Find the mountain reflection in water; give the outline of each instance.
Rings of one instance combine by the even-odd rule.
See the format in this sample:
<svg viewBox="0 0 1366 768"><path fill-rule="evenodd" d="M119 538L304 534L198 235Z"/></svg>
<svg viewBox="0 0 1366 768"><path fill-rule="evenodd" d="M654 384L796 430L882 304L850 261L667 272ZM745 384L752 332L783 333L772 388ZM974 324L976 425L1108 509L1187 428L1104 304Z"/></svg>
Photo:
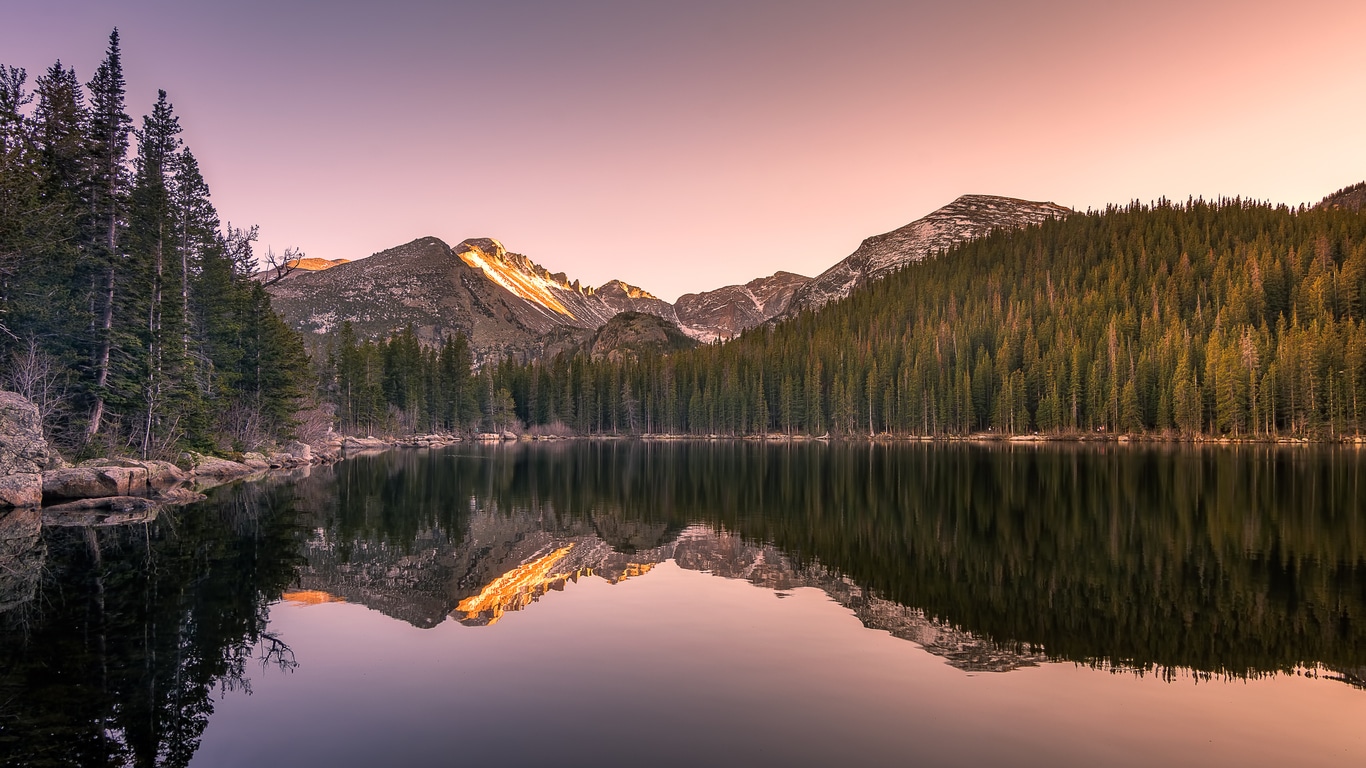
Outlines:
<svg viewBox="0 0 1366 768"><path fill-rule="evenodd" d="M443 451L407 450L357 458L292 478L236 485L148 525L117 529L32 529L26 519L0 520L8 566L0 581L5 634L0 640L0 754L7 764L187 764L208 724L220 691L248 687L258 660L286 669L296 662L286 638L271 632L268 606L281 599L298 605L353 602L425 630L442 624L489 625L594 578L613 583L646 578L659 563L745 581L781 595L808 588L822 591L868 627L911 641L963 671L1004 672L1057 660L1175 678L1245 677L1308 672L1360 686L1366 675L1366 532L1358 490L1364 457L1350 449L815 444L576 442L563 444L472 446Z"/></svg>

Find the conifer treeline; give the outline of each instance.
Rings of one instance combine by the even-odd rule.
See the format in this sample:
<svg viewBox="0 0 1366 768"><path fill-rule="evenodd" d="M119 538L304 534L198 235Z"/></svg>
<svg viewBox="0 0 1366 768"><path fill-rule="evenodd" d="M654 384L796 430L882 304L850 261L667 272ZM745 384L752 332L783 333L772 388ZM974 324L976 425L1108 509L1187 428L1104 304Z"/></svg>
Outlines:
<svg viewBox="0 0 1366 768"><path fill-rule="evenodd" d="M411 326L386 341L358 340L350 323L344 321L322 367L322 386L335 404L342 431L461 432L477 429L485 422L491 430L511 426L513 408L508 391L490 391L491 379L487 373L479 382L471 375L472 353L463 334L448 338L440 348L422 348Z"/></svg>
<svg viewBox="0 0 1366 768"><path fill-rule="evenodd" d="M25 70L0 65L0 325L0 357L8 374L4 384L37 400L57 438L87 452L130 449L144 455L166 453L178 446L246 448L286 430L301 397L311 386L301 339L271 311L267 293L252 280L254 231L222 226L195 158L179 137L180 125L163 91L136 129L126 110L118 30L111 33L106 57L84 89L74 70L55 62L29 90Z"/></svg>
<svg viewBox="0 0 1366 768"><path fill-rule="evenodd" d="M999 433L1136 433L1246 437L1295 435L1329 439L1358 433L1366 418L1366 216L1349 210L1293 209L1235 199L1114 207L976 241L872 284L848 299L773 327L752 330L733 342L665 356L647 355L620 363L568 356L528 365L502 364L489 374L488 390L512 393L517 417L531 426L561 422L580 432L758 433L959 435L990 430Z"/></svg>

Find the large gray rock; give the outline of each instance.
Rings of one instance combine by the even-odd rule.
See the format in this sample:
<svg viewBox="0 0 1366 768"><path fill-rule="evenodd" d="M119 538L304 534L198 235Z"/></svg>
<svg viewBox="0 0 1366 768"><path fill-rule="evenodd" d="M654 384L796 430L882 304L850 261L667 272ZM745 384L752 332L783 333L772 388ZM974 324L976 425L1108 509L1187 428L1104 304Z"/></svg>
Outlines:
<svg viewBox="0 0 1366 768"><path fill-rule="evenodd" d="M43 432L38 410L34 404L16 393L0 391L0 476L15 473L38 473L47 467L51 458L51 453Z"/></svg>
<svg viewBox="0 0 1366 768"><path fill-rule="evenodd" d="M253 470L262 470L271 468L271 463L266 456L258 452L248 452L243 455L241 463Z"/></svg>
<svg viewBox="0 0 1366 768"><path fill-rule="evenodd" d="M344 440L343 445L344 450L349 452L354 451L364 451L385 450L391 447L391 443L380 438L368 437L347 436Z"/></svg>
<svg viewBox="0 0 1366 768"><path fill-rule="evenodd" d="M67 469L51 470L42 474L42 491L44 500L51 502L70 499L84 499L138 495L148 492L148 470L144 467L76 467Z"/></svg>
<svg viewBox="0 0 1366 768"><path fill-rule="evenodd" d="M309 444L299 441L295 441L285 446L284 451L292 456L297 460L301 462L307 463L312 461L312 448Z"/></svg>
<svg viewBox="0 0 1366 768"><path fill-rule="evenodd" d="M182 466L186 467L191 474L199 476L220 477L228 477L248 474L253 471L251 467L241 463L215 457L208 456L194 452L188 452L182 455Z"/></svg>
<svg viewBox="0 0 1366 768"><path fill-rule="evenodd" d="M42 504L43 480L41 475L37 473L14 473L8 475L0 476L0 508L13 507L36 507Z"/></svg>
<svg viewBox="0 0 1366 768"><path fill-rule="evenodd" d="M143 460L119 457L90 459L82 462L78 466L99 468L108 467L141 468L147 472L147 485L152 490L157 491L169 488L185 480L189 475L171 462L155 460Z"/></svg>

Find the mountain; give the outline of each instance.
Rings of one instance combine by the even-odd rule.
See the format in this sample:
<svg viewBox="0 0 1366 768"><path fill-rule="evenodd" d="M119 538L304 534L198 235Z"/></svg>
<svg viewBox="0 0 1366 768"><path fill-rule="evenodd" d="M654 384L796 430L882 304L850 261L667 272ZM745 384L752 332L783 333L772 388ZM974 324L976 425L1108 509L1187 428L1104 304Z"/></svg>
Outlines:
<svg viewBox="0 0 1366 768"><path fill-rule="evenodd" d="M920 219L895 230L865 239L853 254L823 272L807 284L797 289L781 315L792 316L806 309L816 309L831 301L848 296L857 288L882 277L910 263L919 261L964 242L982 237L997 229L1014 229L1069 215L1073 210L1050 202L1035 202L1006 197L985 195L965 195Z"/></svg>
<svg viewBox="0 0 1366 768"><path fill-rule="evenodd" d="M489 238L467 239L454 248L431 236L353 262L339 263L313 260L268 287L275 307L291 325L319 344L322 336L349 320L359 338L386 338L411 323L421 341L432 344L458 332L467 335L477 362L503 357L524 360L576 349L591 349L595 355L610 356L612 341L604 348L594 334L620 312L654 315L702 343L732 338L749 328L827 303L906 264L1000 228L1015 228L1068 214L1070 210L1060 205L970 194L898 230L866 239L858 250L814 279L783 271L745 283L681 296L673 305L636 286L615 279L595 289L545 267ZM644 331L637 317L620 330ZM665 342L663 329L655 327L653 345ZM680 348L675 338L665 346Z"/></svg>
<svg viewBox="0 0 1366 768"><path fill-rule="evenodd" d="M704 341L728 338L777 314L796 288L810 279L784 272L746 284L683 297L678 306L685 316L680 318L675 306L636 286L615 279L595 289L546 268L490 238L467 239L453 248L435 237L425 237L355 262L329 263L329 267L310 271L305 267L268 286L274 306L291 325L316 341L349 320L359 338L384 338L412 323L420 341L433 344L458 332L468 336L477 361L506 356L525 359L583 347L607 356L613 344L663 344L671 349L689 346L679 333ZM637 317L602 340L593 335L616 315L626 312L655 316L674 328L653 327L653 340L625 338L646 331Z"/></svg>
<svg viewBox="0 0 1366 768"><path fill-rule="evenodd" d="M598 292L569 279L562 273L552 273L521 254L508 252L499 241L488 238L467 239L453 248L435 237L425 237L363 259L271 284L272 304L292 326L317 339L349 320L359 338L383 338L411 324L422 341L433 344L458 332L467 335L477 360L506 356L523 359L579 346L618 312L652 308L658 311L672 310L668 304L638 288L614 280Z"/></svg>
<svg viewBox="0 0 1366 768"><path fill-rule="evenodd" d="M771 276L753 280L743 285L732 285L705 292L680 296L673 306L680 324L701 340L710 342L720 338L731 338L747 329L758 325L782 314L795 293L811 282L812 278L788 272L780 271Z"/></svg>

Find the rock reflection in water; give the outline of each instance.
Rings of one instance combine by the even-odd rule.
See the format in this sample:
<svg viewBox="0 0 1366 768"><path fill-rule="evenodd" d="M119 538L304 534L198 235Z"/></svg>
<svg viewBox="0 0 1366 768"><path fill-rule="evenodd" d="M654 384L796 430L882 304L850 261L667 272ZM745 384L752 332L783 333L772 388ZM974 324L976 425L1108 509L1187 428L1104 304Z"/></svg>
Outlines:
<svg viewBox="0 0 1366 768"><path fill-rule="evenodd" d="M321 536L308 543L309 565L300 572L297 586L307 594L360 603L420 627L432 627L449 616L466 625L494 625L507 612L520 610L582 578L599 578L613 584L648 573L658 563L673 560L682 568L745 581L779 592L805 587L817 588L851 611L869 628L882 630L918 644L960 668L975 671L1004 671L1041 662L1044 655L1014 650L926 616L923 611L874 596L844 576L816 564L800 566L775 547L750 544L740 536L702 526L690 526L675 535L668 526L646 526L633 532L633 539L662 541L655 546L628 553L613 548L582 521L572 521L559 529L547 529L545 519L527 514L480 511L470 517L468 534L457 544L431 546L412 553L374 541L354 542L341 548ZM349 554L349 562L337 562L340 550ZM419 536L420 543L434 544L432 536Z"/></svg>

